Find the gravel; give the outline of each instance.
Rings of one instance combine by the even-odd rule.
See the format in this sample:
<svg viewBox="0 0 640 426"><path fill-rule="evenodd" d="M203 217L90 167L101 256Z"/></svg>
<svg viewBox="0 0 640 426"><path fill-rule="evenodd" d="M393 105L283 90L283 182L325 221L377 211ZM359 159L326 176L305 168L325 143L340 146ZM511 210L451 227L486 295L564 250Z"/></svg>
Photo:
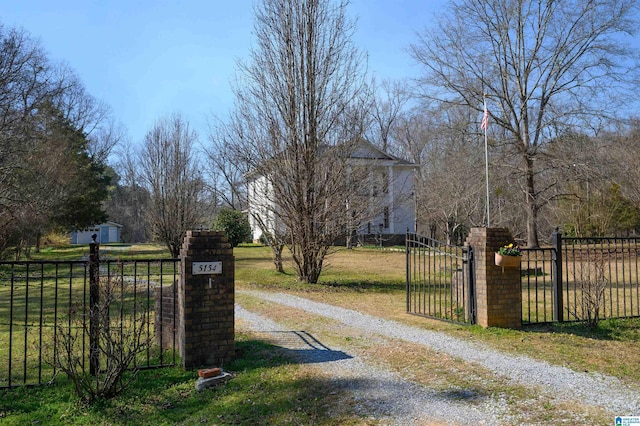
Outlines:
<svg viewBox="0 0 640 426"><path fill-rule="evenodd" d="M369 418L388 425L416 425L428 418L443 422L465 424L492 424L505 421L506 415L498 415L505 409L496 407L481 409L466 402L474 395L443 394L414 383L404 380L397 374L366 364L362 359L348 355L340 348L329 349L298 332L291 332L281 325L262 316L236 306L236 316L249 324L251 330L263 335L266 339L290 352L292 357L306 363L322 363L322 371L332 378L334 388L349 392L355 403L354 412L365 419Z"/></svg>
<svg viewBox="0 0 640 426"><path fill-rule="evenodd" d="M338 321L367 333L405 341L425 346L429 348L481 366L515 384L538 388L560 400L577 400L587 405L601 407L615 415L640 415L640 391L627 386L618 379L597 373L578 372L527 357L503 353L480 344L457 339L442 333L410 326L355 311L286 294L255 291L238 291L248 295ZM340 380L347 378L345 385L350 386L363 414L368 414L379 420L383 418L390 424L416 424L415 420L427 417L462 424L505 424L513 422L507 415L504 401L488 399L480 404L476 401L472 404L474 396L463 392L444 395L417 384L404 380L396 374L367 365L363 360L349 356L336 356L335 352L348 353L342 349L330 350L307 336L298 339L307 350L296 350L296 355L323 357L322 351L334 352L326 363ZM283 337L285 329L273 321L237 307L237 317L247 321L253 330L265 332L279 332ZM286 339L290 344L297 339Z"/></svg>

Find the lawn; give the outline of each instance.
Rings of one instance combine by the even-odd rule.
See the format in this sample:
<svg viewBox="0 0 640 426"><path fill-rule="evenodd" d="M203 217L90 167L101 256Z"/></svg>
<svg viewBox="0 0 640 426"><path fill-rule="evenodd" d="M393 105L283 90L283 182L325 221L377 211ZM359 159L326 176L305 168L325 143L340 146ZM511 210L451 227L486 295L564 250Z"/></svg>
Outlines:
<svg viewBox="0 0 640 426"><path fill-rule="evenodd" d="M362 424L362 420L349 411L349 407L335 404L343 396L335 393L314 366L293 364L255 335L243 333L237 336L237 355L235 361L224 368L236 375L227 385L201 392L195 391L195 372L172 368L141 371L133 385L117 398L88 407L83 406L74 398L71 386L64 377L57 377L54 385L0 391L0 424L44 423L49 424L161 424L165 423L192 424L268 424L283 423L306 424ZM405 253L365 248L350 250L339 249L329 258L319 284L299 284L287 257L285 275L275 272L268 247L245 246L234 249L236 268L236 287L286 292L315 300L334 304L420 327L442 331L457 337L482 342L503 351L530 356L581 371L599 372L621 378L625 382L640 386L640 320L604 320L595 331L576 323L526 327L522 330L485 329L436 321L407 314L404 278L405 270ZM168 257L162 247L144 245L127 247L102 247L101 257L114 259ZM67 259L75 259L84 256L85 248L63 248L59 255ZM393 354L382 352L377 355L379 362L393 365L404 361ZM38 256L49 260L57 258L56 250L43 250Z"/></svg>
<svg viewBox="0 0 640 426"><path fill-rule="evenodd" d="M522 330L512 330L493 328L484 329L478 326L466 326L443 322L407 314L404 275L405 260L404 253L367 249L339 250L329 262L330 266L321 279L322 285L305 285L296 283L292 272L279 280L268 270L243 272L241 249L236 251L238 261L237 286L282 291L409 324L445 332L458 337L483 342L498 349L516 354L522 354L581 371L597 372L618 377L624 381L640 385L640 353L637 349L640 341L640 318L604 320L593 330L581 323L573 322L567 323L524 326ZM270 281L257 278L257 273L271 276ZM268 266L268 253L264 252L264 267ZM252 256L265 249L258 247Z"/></svg>

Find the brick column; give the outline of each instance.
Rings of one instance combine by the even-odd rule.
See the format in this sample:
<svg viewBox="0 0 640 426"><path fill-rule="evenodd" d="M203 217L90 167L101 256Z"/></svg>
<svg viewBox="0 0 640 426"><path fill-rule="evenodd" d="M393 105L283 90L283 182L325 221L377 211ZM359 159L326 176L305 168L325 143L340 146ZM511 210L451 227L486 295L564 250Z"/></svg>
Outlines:
<svg viewBox="0 0 640 426"><path fill-rule="evenodd" d="M465 244L469 245L474 248L475 270L475 283L477 323L484 327L522 328L522 298L520 268L503 268L495 265L494 254L501 246L511 243L513 239L508 229L502 228L472 228Z"/></svg>
<svg viewBox="0 0 640 426"><path fill-rule="evenodd" d="M178 339L179 351L184 367L188 369L204 366L222 366L233 358L234 354L234 259L232 246L222 232L208 231L188 231L181 249L181 267L178 294L178 304L180 323L178 329Z"/></svg>

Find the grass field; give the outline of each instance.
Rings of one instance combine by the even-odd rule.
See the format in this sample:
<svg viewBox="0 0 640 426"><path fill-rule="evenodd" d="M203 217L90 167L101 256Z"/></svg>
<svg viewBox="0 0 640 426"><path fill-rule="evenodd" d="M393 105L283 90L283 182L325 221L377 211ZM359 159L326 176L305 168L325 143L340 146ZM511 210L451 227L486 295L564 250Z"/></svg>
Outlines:
<svg viewBox="0 0 640 426"><path fill-rule="evenodd" d="M5 424L199 424L363 424L363 420L352 414L348 405L334 404L345 396L337 394L312 366L295 364L272 350L269 344L250 334L239 334L237 338L237 358L226 368L236 376L228 385L200 393L194 390L195 374L176 368L142 371L133 385L118 397L89 407L81 406L73 395L71 386L64 377L58 377L52 386L29 387L0 391L0 423ZM522 330L485 329L436 321L406 314L404 253L369 249L339 250L329 258L319 285L299 284L289 263L284 274L276 273L271 262L269 248L247 245L234 250L236 265L236 287L285 292L353 309L416 326L441 331L460 338L481 342L506 352L526 355L580 371L599 372L621 378L624 382L640 386L640 320L604 320L595 331L576 323L526 327ZM144 245L127 247L102 247L102 258L141 258L168 257L162 247ZM397 369L407 368L408 358L395 353L379 350L375 355L379 362ZM83 248L65 248L60 251L47 250L37 255L44 259L76 259L85 255ZM418 361L424 365L442 364L437 354L426 353ZM454 379L432 377L431 380L461 380L474 370L470 367L469 372L449 373ZM505 387L502 391L517 394L522 391ZM296 312L287 313L283 310L280 315L289 315L295 320ZM325 416L328 411L332 412L332 418Z"/></svg>
<svg viewBox="0 0 640 426"><path fill-rule="evenodd" d="M485 342L499 349L531 356L557 364L569 366L578 371L598 371L640 384L640 351L636 350L640 339L640 319L614 319L602 321L596 329L592 330L580 323L573 322L569 323L525 326L522 330L510 330L493 328L485 329L478 326L462 326L406 314L406 299L404 277L405 258L403 253L372 250L339 251L334 255L326 275L321 278L324 285L304 285L296 282L292 271L282 278L270 271L269 252L263 248L250 248L251 259L261 259L261 268L243 268L255 263L247 260L240 250L236 250L237 264L237 285L241 287L254 287L288 292L316 300L334 304L409 324L447 332L456 336ZM357 280L361 274L363 279Z"/></svg>

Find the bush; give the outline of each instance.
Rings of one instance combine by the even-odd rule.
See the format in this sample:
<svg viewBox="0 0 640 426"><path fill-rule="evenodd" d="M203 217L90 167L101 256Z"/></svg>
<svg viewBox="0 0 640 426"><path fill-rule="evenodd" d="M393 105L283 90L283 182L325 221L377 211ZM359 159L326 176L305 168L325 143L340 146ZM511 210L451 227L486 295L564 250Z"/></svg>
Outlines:
<svg viewBox="0 0 640 426"><path fill-rule="evenodd" d="M56 327L57 344L54 343L53 351L44 351L53 355L53 359L46 359L46 362L67 375L81 401L91 404L99 400L109 399L118 395L132 382L138 371L135 362L137 356L147 351L151 345L151 337L147 332L147 317L141 313L145 308L144 303L124 291L122 283L116 278L100 281L98 303L85 312L82 302L76 302L69 309L68 318ZM93 331L95 335L95 347L88 350L95 355L94 371L88 371L83 349L86 336L90 336Z"/></svg>
<svg viewBox="0 0 640 426"><path fill-rule="evenodd" d="M581 291L582 296L578 306L574 307L573 315L579 320L583 320L590 328L596 329L601 318L601 313L604 306L605 295L605 291L609 284L605 273L606 269L605 260L603 254L594 252L590 250L587 256L588 261L586 265L581 265L577 271L575 281L577 286Z"/></svg>
<svg viewBox="0 0 640 426"><path fill-rule="evenodd" d="M235 247L243 242L249 242L251 237L251 228L246 214L239 211L228 208L225 208L220 210L217 216L216 221L214 226L216 230L224 231L232 246Z"/></svg>
<svg viewBox="0 0 640 426"><path fill-rule="evenodd" d="M41 242L41 246L46 247L62 247L70 245L70 235L66 233L56 232L50 232L43 236Z"/></svg>

